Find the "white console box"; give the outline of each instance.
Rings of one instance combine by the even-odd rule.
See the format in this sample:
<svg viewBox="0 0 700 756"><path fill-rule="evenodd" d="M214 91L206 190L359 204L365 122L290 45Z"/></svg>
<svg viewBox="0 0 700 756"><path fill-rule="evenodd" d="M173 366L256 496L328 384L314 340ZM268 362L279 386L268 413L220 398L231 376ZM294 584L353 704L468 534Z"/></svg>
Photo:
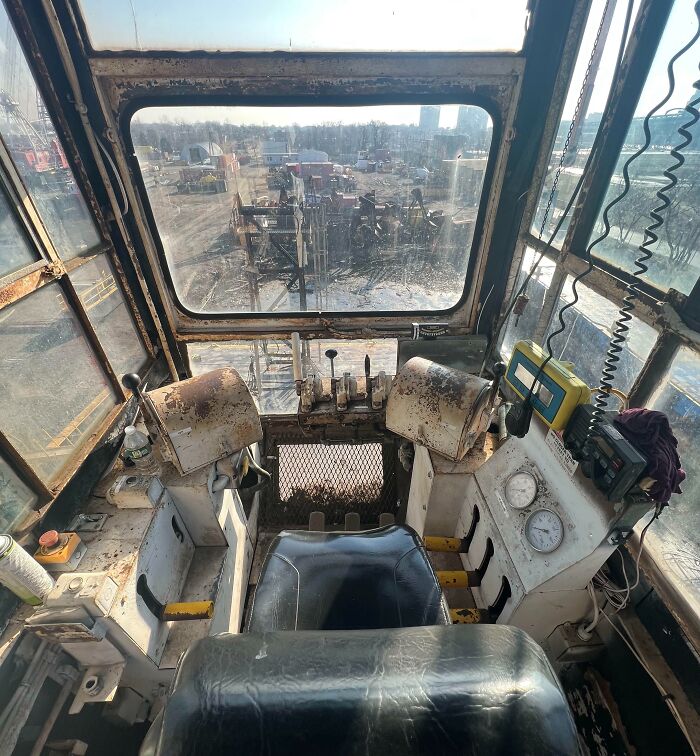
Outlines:
<svg viewBox="0 0 700 756"><path fill-rule="evenodd" d="M486 447L471 450L462 462L454 463L420 446L416 448L406 522L421 535L454 535L461 538L469 533L476 505L479 515L468 553L461 556L465 569L476 570L482 563L489 538L493 545L493 554L483 575L480 587L471 589L477 606L486 609L493 605L507 579L511 595L497 619L499 623L517 625L542 643L561 623L581 621L590 612L591 604L587 584L616 548L610 537L617 528L628 529L644 511L610 503L579 470L573 471L564 465L547 441L547 427L534 419L529 432L524 439L509 438L499 450L493 447L493 436L488 434ZM530 546L524 534L525 520L536 509L549 509L558 514L563 524L564 536L561 545L551 553L540 553ZM506 502L504 488L507 477L520 470L527 470L537 478L538 490L534 502L524 510L516 510Z"/></svg>

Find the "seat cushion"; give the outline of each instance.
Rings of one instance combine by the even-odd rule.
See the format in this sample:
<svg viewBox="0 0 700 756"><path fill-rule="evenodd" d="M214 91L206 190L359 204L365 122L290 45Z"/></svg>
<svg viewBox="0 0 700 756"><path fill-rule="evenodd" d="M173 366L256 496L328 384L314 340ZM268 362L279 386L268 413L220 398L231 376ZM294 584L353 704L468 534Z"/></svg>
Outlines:
<svg viewBox="0 0 700 756"><path fill-rule="evenodd" d="M394 525L367 531L330 533L309 531L282 531L271 544L257 584L247 628L255 632L278 630L331 630L406 627L449 623L449 617L438 582L419 538L409 527Z"/></svg>
<svg viewBox="0 0 700 756"><path fill-rule="evenodd" d="M523 630L499 625L452 626L328 632L310 631L212 636L194 643L181 660L161 721L154 722L141 751L142 756L181 756L185 754L350 755L387 756L463 754L543 756L578 754L577 736L564 694L541 648Z"/></svg>

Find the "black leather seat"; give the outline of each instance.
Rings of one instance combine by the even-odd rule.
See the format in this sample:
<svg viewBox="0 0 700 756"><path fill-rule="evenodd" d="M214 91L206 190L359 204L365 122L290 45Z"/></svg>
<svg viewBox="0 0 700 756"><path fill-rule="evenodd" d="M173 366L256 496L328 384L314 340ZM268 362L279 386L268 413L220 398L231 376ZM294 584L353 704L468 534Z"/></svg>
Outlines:
<svg viewBox="0 0 700 756"><path fill-rule="evenodd" d="M271 544L256 588L247 629L254 632L278 630L339 630L405 627L424 625L451 624L438 582L419 538L413 530L405 526L393 525L368 531L331 533L308 531L282 531Z"/></svg>
<svg viewBox="0 0 700 756"><path fill-rule="evenodd" d="M576 731L563 692L541 648L520 629L496 625L459 625L376 630L279 632L213 636L197 642L186 653L177 670L170 699L148 733L140 756L182 756L192 754L234 754L368 756L465 754L491 756L565 756L579 753Z"/></svg>

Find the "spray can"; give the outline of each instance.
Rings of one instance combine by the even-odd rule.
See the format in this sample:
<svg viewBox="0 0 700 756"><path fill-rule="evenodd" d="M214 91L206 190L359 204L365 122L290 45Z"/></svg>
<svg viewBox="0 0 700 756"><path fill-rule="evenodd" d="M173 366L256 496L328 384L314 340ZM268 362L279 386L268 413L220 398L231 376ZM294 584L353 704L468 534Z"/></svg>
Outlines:
<svg viewBox="0 0 700 756"><path fill-rule="evenodd" d="M0 582L13 592L25 603L35 606L42 604L45 598L54 586L54 581L45 569L34 560L10 535L2 534L0 538Z"/></svg>

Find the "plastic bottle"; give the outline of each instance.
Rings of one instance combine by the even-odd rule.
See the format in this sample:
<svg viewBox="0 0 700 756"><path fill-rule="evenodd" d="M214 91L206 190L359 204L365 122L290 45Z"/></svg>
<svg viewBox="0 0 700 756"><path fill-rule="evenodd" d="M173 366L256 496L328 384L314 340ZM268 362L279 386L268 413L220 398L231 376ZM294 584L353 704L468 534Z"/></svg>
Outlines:
<svg viewBox="0 0 700 756"><path fill-rule="evenodd" d="M132 425L125 427L125 438L123 446L125 458L132 460L136 468L140 474L156 476L160 473L160 466L153 453L153 450L147 436Z"/></svg>
<svg viewBox="0 0 700 756"><path fill-rule="evenodd" d="M0 538L0 582L12 591L25 603L35 606L40 605L54 586L54 581L45 569L30 556L10 535L2 534Z"/></svg>

